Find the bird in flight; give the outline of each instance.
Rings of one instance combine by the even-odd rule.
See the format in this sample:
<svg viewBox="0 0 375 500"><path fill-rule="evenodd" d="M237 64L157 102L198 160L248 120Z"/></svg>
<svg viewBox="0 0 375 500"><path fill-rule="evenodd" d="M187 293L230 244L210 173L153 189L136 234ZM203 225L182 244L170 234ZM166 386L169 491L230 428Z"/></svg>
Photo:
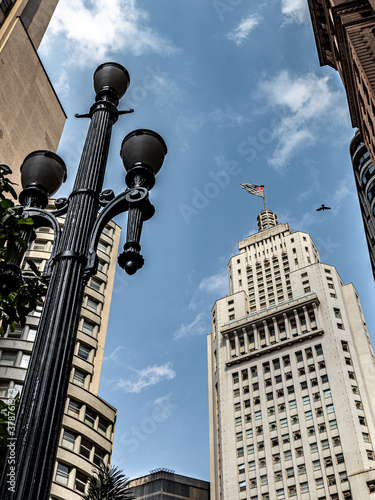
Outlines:
<svg viewBox="0 0 375 500"><path fill-rule="evenodd" d="M317 210L316 208L316 211L320 211L329 210L332 208L330 207L328 207L323 204L322 203L321 208L320 206Z"/></svg>

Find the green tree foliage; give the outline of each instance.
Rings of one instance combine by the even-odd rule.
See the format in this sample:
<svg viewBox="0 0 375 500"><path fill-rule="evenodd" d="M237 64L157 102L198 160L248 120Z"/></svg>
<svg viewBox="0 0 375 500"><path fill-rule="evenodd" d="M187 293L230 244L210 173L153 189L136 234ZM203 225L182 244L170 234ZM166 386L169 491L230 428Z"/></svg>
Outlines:
<svg viewBox="0 0 375 500"><path fill-rule="evenodd" d="M117 467L112 467L101 462L100 466L93 470L93 476L89 482L88 492L85 497L85 500L130 500L134 499L134 496L130 494L128 487L129 483L129 478L124 475Z"/></svg>
<svg viewBox="0 0 375 500"><path fill-rule="evenodd" d="M32 219L23 217L23 207L15 204L11 198L17 201L17 196L13 187L13 183L9 180L8 176L11 172L10 168L5 165L0 165L0 336L4 334L9 326L13 331L15 323L19 323L23 326L25 323L27 315L36 308L37 303L41 301L46 292L46 287L40 273L33 262L28 261L30 270L22 274L20 281L20 285L16 291L9 294L1 294L1 284L2 274L6 271L8 262L20 260L27 247L27 243L24 239L23 234L25 228L30 227L33 223Z"/></svg>

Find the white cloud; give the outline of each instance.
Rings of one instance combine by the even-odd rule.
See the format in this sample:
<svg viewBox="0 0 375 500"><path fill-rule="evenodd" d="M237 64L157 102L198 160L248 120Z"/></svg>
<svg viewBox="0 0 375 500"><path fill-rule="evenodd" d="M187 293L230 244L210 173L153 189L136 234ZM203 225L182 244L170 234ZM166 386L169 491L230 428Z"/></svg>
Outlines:
<svg viewBox="0 0 375 500"><path fill-rule="evenodd" d="M200 283L198 289L202 291L206 291L210 293L215 293L215 295L225 295L228 291L228 277L227 273L220 273L213 275L203 279Z"/></svg>
<svg viewBox="0 0 375 500"><path fill-rule="evenodd" d="M205 319L207 320L207 313L199 313L191 323L187 324L183 324L175 331L173 336L175 340L192 338L190 337L194 336L202 335L208 333L207 325L205 323Z"/></svg>
<svg viewBox="0 0 375 500"><path fill-rule="evenodd" d="M240 114L235 112L231 106L227 104L225 109L219 108L212 112L209 116L218 126L222 128L226 128L234 126L239 125L241 126L244 122L244 117Z"/></svg>
<svg viewBox="0 0 375 500"><path fill-rule="evenodd" d="M119 361L118 357L119 353L125 349L124 346L122 346L120 345L113 350L112 353L103 357L103 362L107 361L111 361L115 363L118 363Z"/></svg>
<svg viewBox="0 0 375 500"><path fill-rule="evenodd" d="M69 79L67 71L64 69L60 69L58 80L54 82L54 89L59 96L60 97L64 97L68 95L70 90Z"/></svg>
<svg viewBox="0 0 375 500"><path fill-rule="evenodd" d="M226 35L228 39L235 42L237 46L241 46L245 41L248 37L253 28L259 24L260 18L256 15L250 15L249 17L241 21L238 27L234 30Z"/></svg>
<svg viewBox="0 0 375 500"><path fill-rule="evenodd" d="M131 379L124 379L122 378L117 382L116 387L123 389L127 393L140 393L144 388L153 386L165 380L171 380L175 378L176 374L172 367L172 363L168 362L163 365L158 366L156 365L139 370L134 370L135 374Z"/></svg>
<svg viewBox="0 0 375 500"><path fill-rule="evenodd" d="M279 122L274 129L274 138L278 142L274 152L268 160L270 165L278 169L283 169L297 152L316 143L326 121L330 119L330 126L344 124L347 119L346 108L343 99L343 93L336 91L331 88L329 76L320 77L311 72L305 75L295 77L285 70L272 79L260 83L262 97L270 107L281 109L283 114Z"/></svg>
<svg viewBox="0 0 375 500"><path fill-rule="evenodd" d="M126 52L136 56L150 52L154 52L164 56L168 56L176 52L176 48L171 41L164 38L148 26L149 18L148 13L137 5L137 0L102 0L98 2L86 2L82 0L60 0L56 9L43 44L43 51L48 51L55 37L59 36L61 43L65 44L69 55L68 64L85 66L105 61L110 52Z"/></svg>
<svg viewBox="0 0 375 500"><path fill-rule="evenodd" d="M282 13L286 18L286 22L296 22L300 24L305 23L309 21L309 12L307 0L281 0L282 8Z"/></svg>

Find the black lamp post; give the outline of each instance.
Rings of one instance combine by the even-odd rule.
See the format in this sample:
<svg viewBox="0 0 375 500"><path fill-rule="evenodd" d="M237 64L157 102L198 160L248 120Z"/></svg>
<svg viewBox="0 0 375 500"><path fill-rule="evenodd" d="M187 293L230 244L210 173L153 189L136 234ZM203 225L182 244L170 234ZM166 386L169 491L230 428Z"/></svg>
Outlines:
<svg viewBox="0 0 375 500"><path fill-rule="evenodd" d="M117 111L117 105L129 86L130 78L125 68L115 63L107 63L98 67L94 75L95 101L87 115L75 115L79 117L89 117L91 121L72 193L68 199L57 200L55 212L45 212L49 197L57 191L66 177L66 168L64 163L56 154L44 151L37 151L27 156L21 168L23 191L20 196L25 215L33 218L35 227L48 226L53 228L55 235L53 250L46 267L45 275L49 283L31 359L23 389L16 422L14 448L11 453L15 461L7 460L1 483L0 496L1 500L47 500L49 496L68 386L84 289L89 277L96 273L98 261L96 251L100 235L106 224L116 215L128 211L127 241L117 261L129 274L134 274L143 264L139 243L143 223L154 215L154 206L149 202L148 192L155 184L155 176L162 166L167 149L163 139L156 133L149 130L137 130L127 135L122 143L121 156L127 173L126 177L127 189L116 198L111 190L102 190L112 127L119 115L133 111ZM62 233L56 217L66 214L66 219Z"/></svg>

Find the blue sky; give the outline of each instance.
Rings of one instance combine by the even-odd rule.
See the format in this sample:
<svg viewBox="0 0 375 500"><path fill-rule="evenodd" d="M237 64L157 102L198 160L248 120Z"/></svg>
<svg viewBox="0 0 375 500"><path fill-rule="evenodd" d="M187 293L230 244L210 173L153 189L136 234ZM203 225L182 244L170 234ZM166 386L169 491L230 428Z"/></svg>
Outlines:
<svg viewBox="0 0 375 500"><path fill-rule="evenodd" d="M336 266L344 282L353 282L359 293L371 335L375 333L374 287L349 155L349 144L353 135L343 87L338 76L331 68L320 68L307 8L307 0L271 0L252 2L241 0L192 0L188 2L132 0L60 1L39 53L68 117L58 152L68 164L69 178L59 195L70 193L89 121L73 119L75 113L86 113L93 101L92 74L99 63L113 60L127 67L132 83L119 108L134 108L136 113L121 117L114 128L105 186L119 193L124 187L124 171L118 154L123 137L134 128L150 128L162 134L169 150L151 195L157 214L144 225L141 243L146 264L133 278L117 268L99 395L119 409L113 461L132 478L147 474L152 468L167 467L181 474L209 480L206 335L210 330L210 312L215 300L228 293L227 262L238 251L237 242L257 231L256 216L263 207L262 199L249 195L239 185L244 182L265 185L267 206L276 212L280 223L288 222L293 230L309 231L318 247L322 260ZM323 202L333 208L328 212L315 212ZM126 216L119 216L115 221L125 228Z"/></svg>

